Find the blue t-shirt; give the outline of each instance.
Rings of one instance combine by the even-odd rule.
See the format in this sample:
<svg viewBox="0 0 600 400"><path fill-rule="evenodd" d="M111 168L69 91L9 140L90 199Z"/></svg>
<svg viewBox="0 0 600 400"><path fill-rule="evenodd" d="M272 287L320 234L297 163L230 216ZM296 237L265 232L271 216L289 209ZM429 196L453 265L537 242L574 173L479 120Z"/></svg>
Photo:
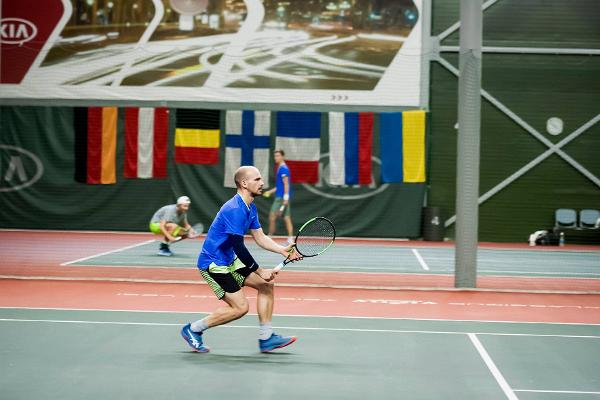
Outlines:
<svg viewBox="0 0 600 400"><path fill-rule="evenodd" d="M290 199L292 194L292 190L290 170L286 164L282 164L277 168L276 181L276 197L284 198L285 190L283 180L284 176L288 178L289 188L289 193Z"/></svg>
<svg viewBox="0 0 600 400"><path fill-rule="evenodd" d="M247 206L240 195L237 194L225 203L221 208L210 227L199 255L197 265L200 270L207 270L210 264L214 263L219 266L227 266L232 264L235 258L232 241L230 235L245 235L249 229L255 230L261 228L258 218L258 214L257 209L254 203Z"/></svg>

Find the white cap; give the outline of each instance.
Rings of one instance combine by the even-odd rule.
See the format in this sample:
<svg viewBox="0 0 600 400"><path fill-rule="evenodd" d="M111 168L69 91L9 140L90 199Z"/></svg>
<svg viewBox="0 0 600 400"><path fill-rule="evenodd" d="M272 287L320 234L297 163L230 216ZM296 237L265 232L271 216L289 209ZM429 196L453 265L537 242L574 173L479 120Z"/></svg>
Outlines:
<svg viewBox="0 0 600 400"><path fill-rule="evenodd" d="M177 205L184 204L190 204L191 202L190 198L187 196L182 196L177 199Z"/></svg>

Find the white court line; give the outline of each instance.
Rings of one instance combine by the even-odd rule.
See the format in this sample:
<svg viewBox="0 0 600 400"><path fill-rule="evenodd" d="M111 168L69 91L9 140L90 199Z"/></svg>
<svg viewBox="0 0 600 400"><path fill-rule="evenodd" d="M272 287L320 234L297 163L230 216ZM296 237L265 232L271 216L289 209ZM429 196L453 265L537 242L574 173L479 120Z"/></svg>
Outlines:
<svg viewBox="0 0 600 400"><path fill-rule="evenodd" d="M512 390L515 392L524 392L545 393L555 393L576 394L600 394L600 392L588 391L568 391L548 390L537 390L517 389Z"/></svg>
<svg viewBox="0 0 600 400"><path fill-rule="evenodd" d="M502 389L506 396L510 400L518 400L518 398L513 391L501 373L498 369L493 361L475 334L469 333L468 335L470 339L482 358L499 385Z"/></svg>
<svg viewBox="0 0 600 400"><path fill-rule="evenodd" d="M430 270L428 266L418 251L418 250L413 248L412 251L415 256L423 269L427 271L429 271Z"/></svg>
<svg viewBox="0 0 600 400"><path fill-rule="evenodd" d="M303 327L301 326L278 326L278 329L317 331L349 332L370 333L395 333L402 334L408 333L431 334L460 335L468 335L469 337L477 335L500 336L515 336L538 337L555 337L566 338L589 339L600 339L600 336L554 335L532 334L527 334L491 333L487 332L474 333L455 331L439 331L417 330L376 329L348 328ZM62 320L42 319L0 318L0 322L20 322L70 324L87 324L110 325L156 326L182 326L182 323L135 322L111 321ZM246 325L222 325L218 328L233 328L256 329L255 325L248 326Z"/></svg>
<svg viewBox="0 0 600 400"><path fill-rule="evenodd" d="M588 323L562 322L542 322L520 321L479 320L457 319L425 318L393 317L350 316L328 315L281 314L273 314L279 317L307 318L346 319L371 320L415 321L452 322L466 322L492 324L516 324L581 326L600 326L600 324ZM207 311L203 310L193 311L185 311L171 310L167 311L161 310L143 310L121 309L78 308L40 307L0 306L0 310L32 310L55 311L72 311L79 312L84 311L97 312L136 313L189 314L211 314L213 310ZM542 336L575 337L596 338L600 338L600 336L555 335L517 334L510 334L498 333L495 335ZM249 313L246 315L253 316L259 315L254 313ZM489 334L479 332L480 335Z"/></svg>
<svg viewBox="0 0 600 400"><path fill-rule="evenodd" d="M92 259L97 257L114 253L130 249L137 247L154 242L156 240L152 239L140 243L124 247L110 251L101 253L86 257L71 261L60 264L62 266L66 266L75 263Z"/></svg>

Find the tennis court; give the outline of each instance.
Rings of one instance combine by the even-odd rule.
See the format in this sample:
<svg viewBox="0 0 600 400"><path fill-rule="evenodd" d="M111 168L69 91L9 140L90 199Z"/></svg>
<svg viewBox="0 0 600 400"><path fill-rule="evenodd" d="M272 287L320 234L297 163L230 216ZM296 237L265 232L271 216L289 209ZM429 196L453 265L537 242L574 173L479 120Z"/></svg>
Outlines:
<svg viewBox="0 0 600 400"><path fill-rule="evenodd" d="M559 1L307 0L134 0L44 0L4 0L1 7L0 142L0 400L200 399L323 399L600 400L600 113L600 8L595 0ZM286 264L278 274L257 269L263 279L274 278L275 287L259 282L257 291L243 287L250 311L241 318L214 328L223 304L199 273L196 261L206 239L202 268L230 295L229 321L247 310L239 289L240 276L258 265L270 270L295 252L274 245L267 236L283 246L294 238L303 261ZM248 269L232 273L231 250ZM197 335L210 325L202 337L210 352L204 353ZM188 339L182 340L181 328L191 322Z"/></svg>
<svg viewBox="0 0 600 400"><path fill-rule="evenodd" d="M597 361L600 356L600 325L434 320L361 317L276 316L277 331L299 336L297 343L281 352L266 355L257 352L255 316L248 316L239 321L207 333L205 340L213 347L210 354L191 353L178 334L181 325L193 317L189 313L46 309L3 308L0 312L0 346L4 361L0 376L0 385L5 398L28 399L36 397L69 399L124 398L160 399L186 397L191 393L213 398L234 399L242 393L250 398L325 398L356 399L377 397L422 399L443 398L481 399L591 399L600 397L600 380L597 374ZM597 306L593 312L600 321L600 313Z"/></svg>
<svg viewBox="0 0 600 400"><path fill-rule="evenodd" d="M251 314L234 323L206 332L205 341L212 348L209 354L192 353L179 335L180 327L217 307L220 303L196 273L195 258L202 239L174 244L175 257L156 257L156 241L141 234L19 231L1 231L0 237L7 246L0 268L0 350L2 357L0 376L3 397L13 399L41 397L69 399L93 398L178 398L192 394L229 399L243 394L255 398L360 398L565 399L600 399L600 382L596 369L600 353L600 296L598 288L598 251L568 247L563 251L542 251L538 249L481 247L481 269L490 268L488 285L514 283L519 289L455 291L448 282L434 280L451 273L452 248L410 242L341 240L327 255L289 265L278 278L274 324L277 332L299 336L295 344L274 354L259 354L253 292L247 293L251 303ZM361 256L383 253L388 264L368 265ZM251 248L261 263L274 264L281 260ZM503 276L493 276L492 268L509 265L518 273L503 271ZM433 282L445 290L427 290ZM414 285L411 291L401 286Z"/></svg>

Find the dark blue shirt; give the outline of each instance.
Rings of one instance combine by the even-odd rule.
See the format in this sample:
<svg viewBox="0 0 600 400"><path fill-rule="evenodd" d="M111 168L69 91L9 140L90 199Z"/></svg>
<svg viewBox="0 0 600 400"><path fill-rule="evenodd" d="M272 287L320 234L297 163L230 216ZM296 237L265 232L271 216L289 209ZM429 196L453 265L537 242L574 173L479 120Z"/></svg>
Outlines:
<svg viewBox="0 0 600 400"><path fill-rule="evenodd" d="M231 265L236 257L233 248L233 244L230 235L244 235L250 229L254 230L261 228L258 218L257 208L254 203L247 206L240 195L238 193L221 207L209 229L201 251L199 255L197 265L200 270L207 270L212 262L219 266L226 266Z"/></svg>

